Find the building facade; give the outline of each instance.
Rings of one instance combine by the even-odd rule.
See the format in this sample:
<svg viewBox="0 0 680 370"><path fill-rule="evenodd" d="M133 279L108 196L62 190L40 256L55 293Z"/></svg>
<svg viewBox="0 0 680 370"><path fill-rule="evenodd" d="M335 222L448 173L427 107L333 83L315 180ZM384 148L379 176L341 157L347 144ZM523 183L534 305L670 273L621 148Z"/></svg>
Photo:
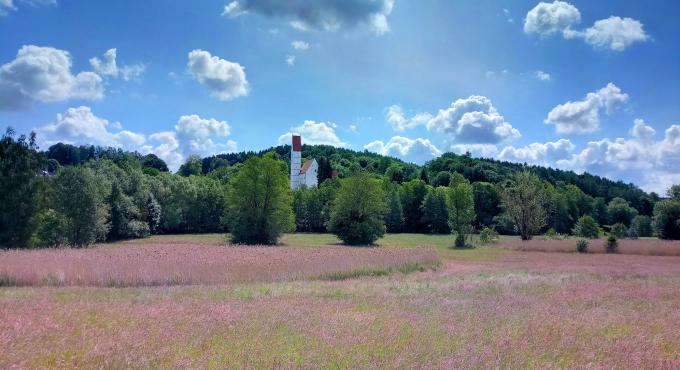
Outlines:
<svg viewBox="0 0 680 370"><path fill-rule="evenodd" d="M303 166L301 157L302 147L301 135L293 135L292 138L291 148L290 175L291 189L294 190L303 187L316 187L318 183L318 162L314 159L308 159Z"/></svg>

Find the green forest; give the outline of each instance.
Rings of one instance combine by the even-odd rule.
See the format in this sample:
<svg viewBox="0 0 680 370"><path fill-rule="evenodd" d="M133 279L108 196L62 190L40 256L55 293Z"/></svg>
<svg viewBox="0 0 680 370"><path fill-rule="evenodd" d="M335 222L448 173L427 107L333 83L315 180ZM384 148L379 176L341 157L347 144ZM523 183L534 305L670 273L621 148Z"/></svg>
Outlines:
<svg viewBox="0 0 680 370"><path fill-rule="evenodd" d="M455 246L466 246L466 236L477 232L521 235L523 239L539 234L573 234L585 237L599 236L680 238L680 187L675 186L666 194L646 193L634 185L587 174L449 153L420 166L377 154L321 145L303 145L302 158L315 158L319 163L319 187L290 191L288 177L289 146L278 146L263 151L223 154L202 158L193 155L173 174L165 162L153 154L144 155L115 148L58 144L45 149L37 147L35 134L19 135L9 128L0 141L0 245L13 248L67 246L84 246L99 242L145 237L152 234L232 232L232 241L272 244L282 232L334 232L350 244L372 241L386 232L455 234ZM244 212L257 203L258 214Z"/></svg>

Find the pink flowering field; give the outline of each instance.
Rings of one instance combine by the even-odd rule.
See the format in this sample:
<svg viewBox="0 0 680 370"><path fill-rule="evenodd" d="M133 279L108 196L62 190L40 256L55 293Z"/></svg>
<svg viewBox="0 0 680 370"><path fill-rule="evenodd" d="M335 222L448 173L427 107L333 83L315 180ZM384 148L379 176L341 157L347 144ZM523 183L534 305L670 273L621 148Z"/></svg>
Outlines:
<svg viewBox="0 0 680 370"><path fill-rule="evenodd" d="M520 251L498 246L456 251L447 249L450 237L428 236L387 236L377 248L348 248L324 235L294 235L284 239L286 245L268 248L226 247L218 237L166 237L102 246L86 250L7 252L0 254L0 269L21 262L34 263L46 271L64 271L63 281L36 281L24 266L13 273L27 278L20 286L0 287L0 368L150 368L341 369L374 368L427 369L479 368L680 369L680 257L625 254L612 255ZM339 279L319 278L325 273L347 271L383 271L393 272L376 276L328 275ZM106 286L101 276L135 276L122 285ZM396 266L417 263L427 267L403 274ZM190 280L158 278L181 270ZM68 276L84 266L80 281ZM149 269L148 280L138 279L143 269ZM97 266L107 266L108 272L97 275ZM218 272L221 267L232 272Z"/></svg>

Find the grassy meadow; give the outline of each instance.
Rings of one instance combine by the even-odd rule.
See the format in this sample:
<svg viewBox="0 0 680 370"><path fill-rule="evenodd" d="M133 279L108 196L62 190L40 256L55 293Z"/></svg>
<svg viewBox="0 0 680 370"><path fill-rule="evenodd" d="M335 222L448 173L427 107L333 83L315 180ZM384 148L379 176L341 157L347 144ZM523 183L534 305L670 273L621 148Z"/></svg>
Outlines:
<svg viewBox="0 0 680 370"><path fill-rule="evenodd" d="M287 234L278 247L228 247L225 235L156 236L147 239L100 245L83 250L0 251L0 334L0 368L320 368L324 369L361 368L646 368L680 368L680 257L641 255L622 245L622 254L560 253L566 242L554 247L551 241L535 240L528 250L519 250L517 238L505 237L496 245L466 250L451 250L452 236L403 234L389 235L378 241L379 247L342 247L334 236L323 234ZM109 285L103 275L123 279ZM10 271L7 266L24 266ZM593 248L604 241L592 241Z"/></svg>

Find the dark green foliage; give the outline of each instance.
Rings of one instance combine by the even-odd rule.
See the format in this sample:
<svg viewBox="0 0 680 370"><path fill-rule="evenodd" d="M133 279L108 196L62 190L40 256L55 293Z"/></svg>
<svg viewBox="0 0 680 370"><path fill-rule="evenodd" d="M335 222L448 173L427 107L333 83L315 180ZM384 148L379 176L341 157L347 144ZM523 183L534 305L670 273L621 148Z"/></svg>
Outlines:
<svg viewBox="0 0 680 370"><path fill-rule="evenodd" d="M450 178L451 176L449 172L445 171L440 171L436 176L432 183L432 185L436 187L439 186L449 186L450 182Z"/></svg>
<svg viewBox="0 0 680 370"><path fill-rule="evenodd" d="M324 203L322 197L322 190L318 188L306 188L304 187L293 191L293 208L296 220L296 230L300 232L322 232L326 230L326 223L328 218L324 211L325 211Z"/></svg>
<svg viewBox="0 0 680 370"><path fill-rule="evenodd" d="M578 219L578 220L574 227L573 234L581 237L595 239L593 238L598 238L599 230L599 226L593 217L589 215L585 215Z"/></svg>
<svg viewBox="0 0 680 370"><path fill-rule="evenodd" d="M448 192L448 188L444 187L438 187L428 192L423 201L422 207L423 213L423 222L426 226L428 232L438 234L448 234L452 231L449 225L449 215L447 203Z"/></svg>
<svg viewBox="0 0 680 370"><path fill-rule="evenodd" d="M318 184L322 184L326 180L331 178L333 170L330 161L325 157L316 158L319 166L317 174Z"/></svg>
<svg viewBox="0 0 680 370"><path fill-rule="evenodd" d="M605 243L605 247L606 253L618 253L618 241L616 237L614 236L610 236L606 239Z"/></svg>
<svg viewBox="0 0 680 370"><path fill-rule="evenodd" d="M493 184L486 182L476 182L472 184L473 189L474 199L476 218L474 222L476 228L480 229L484 227L492 227L494 218L502 212L500 196L496 188Z"/></svg>
<svg viewBox="0 0 680 370"><path fill-rule="evenodd" d="M348 245L370 245L385 234L385 228L384 217L387 211L386 196L379 180L373 178L368 174L363 172L343 180L335 200L328 228L341 240Z"/></svg>
<svg viewBox="0 0 680 370"><path fill-rule="evenodd" d="M578 239L577 242L576 248L578 253L587 253L589 243L587 239Z"/></svg>
<svg viewBox="0 0 680 370"><path fill-rule="evenodd" d="M612 224L621 223L628 227L633 219L638 213L638 211L630 206L628 202L624 198L616 198L612 199L608 206L608 210L609 220Z"/></svg>
<svg viewBox="0 0 680 370"><path fill-rule="evenodd" d="M423 221L423 215L422 204L428 192L428 187L423 181L418 179L419 180L412 180L404 183L402 189L402 203L405 222L405 232L423 233L427 232L427 226Z"/></svg>
<svg viewBox="0 0 680 370"><path fill-rule="evenodd" d="M161 172L168 172L168 168L166 163L161 159L154 154L148 154L141 158L141 163L142 167L155 169Z"/></svg>
<svg viewBox="0 0 680 370"><path fill-rule="evenodd" d="M66 243L72 246L79 247L88 245L98 241L103 241L108 233L110 225L107 221L110 212L104 201L102 191L92 170L84 167L66 167L59 172L54 182L55 200L56 211L63 215L65 219L65 231Z"/></svg>
<svg viewBox="0 0 680 370"><path fill-rule="evenodd" d="M604 225L609 223L609 218L607 205L604 198L598 197L593 199L592 211L592 215L600 225Z"/></svg>
<svg viewBox="0 0 680 370"><path fill-rule="evenodd" d="M0 140L0 245L16 247L24 247L28 245L34 226L33 218L39 210L37 200L40 183L39 173L43 162L41 157L36 152L35 135L33 134L28 138L22 135L15 141L13 137L15 132L11 129L7 130Z"/></svg>
<svg viewBox="0 0 680 370"><path fill-rule="evenodd" d="M404 227L404 217L403 210L401 202L401 197L398 186L394 184L391 188L388 193L388 211L385 217L386 231L392 233L397 233L403 231Z"/></svg>
<svg viewBox="0 0 680 370"><path fill-rule="evenodd" d="M36 246L45 247L56 247L67 243L65 236L66 230L66 220L64 216L52 209L46 209L38 214L37 221L38 226L35 235L33 244Z"/></svg>
<svg viewBox="0 0 680 370"><path fill-rule="evenodd" d="M671 186L668 190L667 193L667 194L669 198L675 200L680 201L680 184L679 184Z"/></svg>
<svg viewBox="0 0 680 370"><path fill-rule="evenodd" d="M227 196L229 229L232 234L232 241L236 243L259 244L276 244L282 233L294 230L295 220L292 208L292 197L286 164L270 153L262 157L252 157L247 160L237 175L230 181Z"/></svg>
<svg viewBox="0 0 680 370"><path fill-rule="evenodd" d="M618 239L622 239L627 237L628 235L628 228L625 224L621 223L617 223L611 226L610 234Z"/></svg>
<svg viewBox="0 0 680 370"><path fill-rule="evenodd" d="M179 174L186 177L191 176L198 176L203 174L203 164L202 160L199 156L193 155L186 160L184 164L181 165L178 171L178 175Z"/></svg>
<svg viewBox="0 0 680 370"><path fill-rule="evenodd" d="M636 237L651 237L653 233L652 219L648 216L644 215L638 215L633 219L630 230L630 235Z"/></svg>
<svg viewBox="0 0 680 370"><path fill-rule="evenodd" d="M146 218L149 230L153 234L157 233L161 220L162 211L161 207L159 203L154 196L153 193L149 193L146 204Z"/></svg>
<svg viewBox="0 0 680 370"><path fill-rule="evenodd" d="M419 179L428 184L430 183L429 175L426 167L424 167L420 170L420 174Z"/></svg>
<svg viewBox="0 0 680 370"><path fill-rule="evenodd" d="M562 192L553 190L550 194L547 206L548 225L557 233L565 234L569 232L573 223L569 208L569 203L566 195Z"/></svg>
<svg viewBox="0 0 680 370"><path fill-rule="evenodd" d="M672 199L664 200L657 202L654 208L654 227L660 239L680 240L680 200Z"/></svg>

